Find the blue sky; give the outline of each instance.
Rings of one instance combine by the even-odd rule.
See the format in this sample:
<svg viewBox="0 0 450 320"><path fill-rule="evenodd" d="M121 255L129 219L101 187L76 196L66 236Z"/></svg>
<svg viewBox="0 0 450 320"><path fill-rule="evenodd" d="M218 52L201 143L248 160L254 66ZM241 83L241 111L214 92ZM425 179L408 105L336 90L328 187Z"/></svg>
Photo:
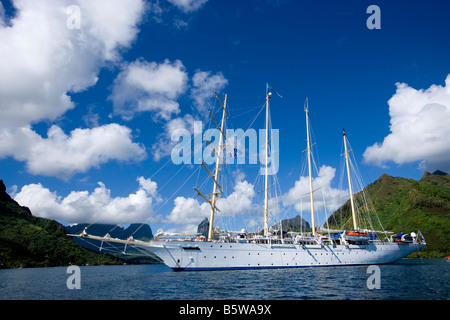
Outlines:
<svg viewBox="0 0 450 320"><path fill-rule="evenodd" d="M209 211L201 198L197 199L192 188L208 174L204 171L195 171L198 166L186 166L173 180L169 178L181 169L170 161L170 132L175 128L192 129L192 120L203 120L207 126L209 111L214 110L216 118L221 118L213 92L227 93L233 128L244 128L264 102L266 83L270 83L284 98L273 97L271 103L272 128L280 130L280 149L279 190L290 207L288 216L297 215L298 194L302 188L302 152L305 148L304 100L308 97L317 151L321 182L339 199L347 186L339 186L341 160L342 128L346 129L355 156L366 183L374 182L382 173L419 180L425 170L450 170L450 83L449 4L445 1L384 1L204 0L62 1L3 1L0 10L0 121L0 175L17 201L30 207L34 214L67 223L84 222L149 222L153 227L166 225L175 230L192 230ZM223 200L223 206L235 205L228 215L240 215L236 211L259 206L255 166L243 166L232 176L237 185ZM374 3L381 9L381 29L367 29L366 22L371 15L365 11ZM258 117L252 126L257 130L264 127L264 117ZM68 9L72 4L79 8L79 15ZM75 23L81 21L78 29L66 24Z"/></svg>

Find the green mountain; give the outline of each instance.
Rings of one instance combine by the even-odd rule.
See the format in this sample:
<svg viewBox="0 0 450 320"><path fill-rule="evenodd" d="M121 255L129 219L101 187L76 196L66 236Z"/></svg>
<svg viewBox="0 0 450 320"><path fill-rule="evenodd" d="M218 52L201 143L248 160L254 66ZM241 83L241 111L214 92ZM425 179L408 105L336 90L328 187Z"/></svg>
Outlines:
<svg viewBox="0 0 450 320"><path fill-rule="evenodd" d="M311 230L310 223L305 220L298 215L296 217L282 220L282 230L285 232L310 232ZM278 223L277 225L273 226L274 229L279 229L280 227Z"/></svg>
<svg viewBox="0 0 450 320"><path fill-rule="evenodd" d="M444 257L450 255L450 176L442 171L437 171L431 174L427 171L419 181L397 177L392 177L384 174L376 181L368 186L361 192L355 195L355 202L361 202L365 193L371 201L384 230L396 233L402 232L407 233L421 231L428 245L421 251L415 254L416 257ZM350 203L348 200L344 205L330 216L328 223L330 228L336 228L351 229L352 223Z"/></svg>
<svg viewBox="0 0 450 320"><path fill-rule="evenodd" d="M21 206L6 193L6 188L2 180L0 180L0 268L41 267L66 266L69 265L90 265L123 264L123 260L108 255L96 253L81 247L73 242L71 238L67 237L64 227L56 221L33 216L30 210L26 207Z"/></svg>

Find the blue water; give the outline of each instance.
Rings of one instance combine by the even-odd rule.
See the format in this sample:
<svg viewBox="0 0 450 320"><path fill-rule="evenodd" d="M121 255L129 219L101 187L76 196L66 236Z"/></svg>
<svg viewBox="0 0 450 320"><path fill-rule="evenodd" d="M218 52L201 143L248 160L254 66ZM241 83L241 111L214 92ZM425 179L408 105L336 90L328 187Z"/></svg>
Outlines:
<svg viewBox="0 0 450 320"><path fill-rule="evenodd" d="M346 299L379 300L421 300L450 299L450 263L442 259L413 259L401 261L395 264L380 266L380 289L368 289L367 281L371 274L367 274L367 266L324 267L289 269L192 272L175 273L163 265L105 266L80 268L80 289L68 289L66 283L69 275L66 267L26 269L0 270L0 300L22 299L31 300L39 299L50 300L60 299L69 300L153 300L157 299L168 300L286 300L323 299L327 300Z"/></svg>

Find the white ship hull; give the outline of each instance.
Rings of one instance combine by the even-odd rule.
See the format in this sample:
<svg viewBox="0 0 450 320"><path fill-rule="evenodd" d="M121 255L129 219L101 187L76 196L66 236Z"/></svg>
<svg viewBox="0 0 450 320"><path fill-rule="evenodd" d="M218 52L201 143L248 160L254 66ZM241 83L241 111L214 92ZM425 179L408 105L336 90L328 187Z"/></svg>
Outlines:
<svg viewBox="0 0 450 320"><path fill-rule="evenodd" d="M386 264L393 263L424 247L426 244L403 244L393 243L354 245L323 245L264 244L248 243L203 242L169 241L152 241L149 246L141 247L156 255L163 260L165 264L175 271L224 270L237 269L289 268L302 267Z"/></svg>

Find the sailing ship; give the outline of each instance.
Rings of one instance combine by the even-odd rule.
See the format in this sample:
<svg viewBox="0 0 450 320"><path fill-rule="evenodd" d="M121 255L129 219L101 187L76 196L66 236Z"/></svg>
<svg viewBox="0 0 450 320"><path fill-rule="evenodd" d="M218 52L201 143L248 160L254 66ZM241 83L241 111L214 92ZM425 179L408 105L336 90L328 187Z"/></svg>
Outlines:
<svg viewBox="0 0 450 320"><path fill-rule="evenodd" d="M353 228L349 230L332 230L315 226L315 217L311 155L311 141L309 125L309 109L307 100L304 109L306 116L307 150L310 196L311 233L290 233L288 237L282 232L274 232L269 226L269 206L268 191L271 187L268 183L269 125L269 105L273 90L267 85L265 101L266 116L265 123L266 130L264 192L264 227L262 232L249 233L243 229L239 232L226 231L213 226L216 214L220 210L217 206L217 200L223 191L219 183L220 166L224 164L222 158L224 152L225 122L229 117L227 111L227 94L223 101L216 95L222 109L222 118L220 126L214 118L213 119L221 133L217 149L212 148L217 157L213 174L202 161L202 165L214 182L212 195L205 195L195 187L195 191L210 205L210 214L208 235L182 235L170 234L159 231L151 241L141 241L130 238L126 240L112 239L108 234L104 237L89 235L85 229L81 234L73 234L69 236L130 245L155 255L174 271L222 270L239 269L286 268L385 264L393 263L424 247L426 243L421 233L408 235L400 234L383 241L376 235L387 232L362 229L358 226L349 160L348 140L344 129L343 136L344 140L346 165L349 186Z"/></svg>

